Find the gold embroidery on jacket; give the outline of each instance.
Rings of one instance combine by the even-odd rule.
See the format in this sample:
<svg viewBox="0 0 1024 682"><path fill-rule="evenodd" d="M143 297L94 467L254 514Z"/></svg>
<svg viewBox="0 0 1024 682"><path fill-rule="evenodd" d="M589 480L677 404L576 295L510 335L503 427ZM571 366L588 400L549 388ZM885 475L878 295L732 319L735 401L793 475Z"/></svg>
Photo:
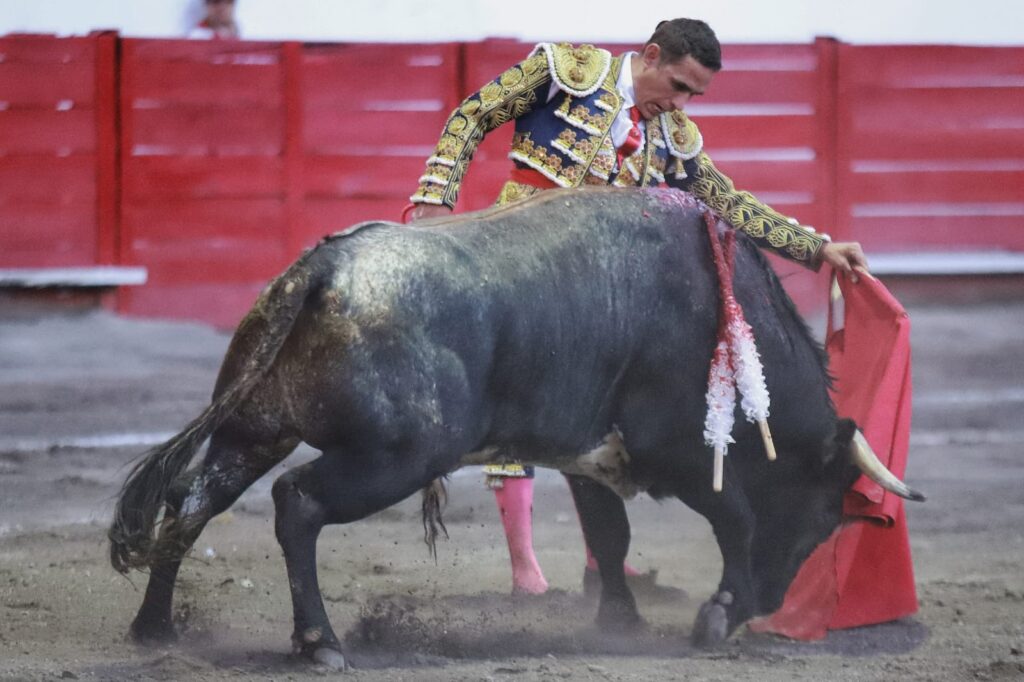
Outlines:
<svg viewBox="0 0 1024 682"><path fill-rule="evenodd" d="M667 160L663 157L656 155L652 155L648 169L648 175L655 180L659 184L665 182L665 171Z"/></svg>
<svg viewBox="0 0 1024 682"><path fill-rule="evenodd" d="M541 44L541 49L547 56L553 72L553 78L560 89L574 96L587 96L596 91L603 83L612 65L612 56L608 51L586 44L577 47L567 43Z"/></svg>
<svg viewBox="0 0 1024 682"><path fill-rule="evenodd" d="M593 135L606 135L617 112L593 112L582 103L578 103L573 97L568 96L559 107L555 110L554 115L573 126Z"/></svg>
<svg viewBox="0 0 1024 682"><path fill-rule="evenodd" d="M616 151L609 135L606 135L601 141L600 147L589 167L589 173L606 182L607 182L614 171L617 160Z"/></svg>
<svg viewBox="0 0 1024 682"><path fill-rule="evenodd" d="M698 128L687 116L683 111L675 111L661 115L661 137L671 155L686 160L696 157L701 151L703 146L703 140Z"/></svg>
<svg viewBox="0 0 1024 682"><path fill-rule="evenodd" d="M509 180L505 182L499 194L495 204L499 206L508 204L525 199L543 190L537 187Z"/></svg>
<svg viewBox="0 0 1024 682"><path fill-rule="evenodd" d="M821 237L801 226L790 223L785 217L759 201L748 192L738 192L730 179L717 169L706 154L701 153L697 158L697 169L694 175L694 181L690 188L692 192L736 228L744 232L757 241L766 243L788 258L817 266L818 255L824 241Z"/></svg>
<svg viewBox="0 0 1024 682"><path fill-rule="evenodd" d="M602 137L598 135L585 137L584 139L578 139L577 132L570 129L564 129L552 143L553 147L563 153L578 164L588 164L595 156L602 141Z"/></svg>
<svg viewBox="0 0 1024 682"><path fill-rule="evenodd" d="M417 189L410 199L414 202L419 202L454 206L468 164L484 135L491 130L529 111L536 102L536 89L550 80L546 55L536 53L523 62L516 64L468 98L454 110L447 120L444 131Z"/></svg>
<svg viewBox="0 0 1024 682"><path fill-rule="evenodd" d="M583 165L575 163L565 166L562 157L550 151L546 146L538 144L531 138L529 133L516 132L513 137L512 149L508 157L537 171L560 186L565 187L576 187L583 177Z"/></svg>

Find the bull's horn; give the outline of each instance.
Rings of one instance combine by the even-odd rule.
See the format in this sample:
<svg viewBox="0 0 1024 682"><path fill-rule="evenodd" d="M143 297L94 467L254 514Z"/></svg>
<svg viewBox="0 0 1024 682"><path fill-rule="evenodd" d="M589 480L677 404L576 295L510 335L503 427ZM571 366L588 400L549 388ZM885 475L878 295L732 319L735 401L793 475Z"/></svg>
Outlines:
<svg viewBox="0 0 1024 682"><path fill-rule="evenodd" d="M916 501L922 501L926 499L923 494L909 487L890 472L880 460L866 440L858 428L853 436L851 455L853 461L864 474L883 488L905 499Z"/></svg>

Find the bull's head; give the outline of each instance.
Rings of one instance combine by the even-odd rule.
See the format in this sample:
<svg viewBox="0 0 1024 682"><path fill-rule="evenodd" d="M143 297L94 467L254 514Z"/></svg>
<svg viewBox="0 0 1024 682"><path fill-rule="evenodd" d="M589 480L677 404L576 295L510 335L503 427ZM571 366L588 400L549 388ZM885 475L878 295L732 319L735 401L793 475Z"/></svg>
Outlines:
<svg viewBox="0 0 1024 682"><path fill-rule="evenodd" d="M820 457L797 458L804 462L812 461L816 465L790 468L772 477L771 486L751 499L758 520L752 544L752 569L759 613L771 613L781 606L785 593L802 564L819 544L828 538L841 522L844 495L862 472L887 490L906 499L921 501L925 497L898 480L878 459L852 420L838 420L834 437L824 445Z"/></svg>

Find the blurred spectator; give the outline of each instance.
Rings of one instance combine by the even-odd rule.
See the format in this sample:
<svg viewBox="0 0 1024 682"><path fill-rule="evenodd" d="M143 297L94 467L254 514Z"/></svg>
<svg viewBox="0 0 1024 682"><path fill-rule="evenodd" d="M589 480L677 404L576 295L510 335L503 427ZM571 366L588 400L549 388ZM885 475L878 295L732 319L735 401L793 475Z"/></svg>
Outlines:
<svg viewBox="0 0 1024 682"><path fill-rule="evenodd" d="M193 29L188 34L188 38L215 39L239 39L239 29L234 17L235 7L235 0L204 0L204 7L205 15Z"/></svg>

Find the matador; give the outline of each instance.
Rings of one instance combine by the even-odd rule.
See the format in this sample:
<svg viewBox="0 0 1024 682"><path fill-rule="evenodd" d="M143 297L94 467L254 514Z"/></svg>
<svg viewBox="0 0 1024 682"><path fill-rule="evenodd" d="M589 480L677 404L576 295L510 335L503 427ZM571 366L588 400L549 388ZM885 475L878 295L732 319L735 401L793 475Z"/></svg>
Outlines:
<svg viewBox="0 0 1024 682"><path fill-rule="evenodd" d="M747 192L737 190L731 180L717 169L703 147L701 132L684 111L684 104L705 92L722 65L720 42L706 22L686 18L662 21L641 51L616 55L591 45L541 43L526 57L464 100L450 115L407 209L414 221L452 211L474 152L487 133L509 122L514 122L510 174L495 202L500 205L518 201L549 188L606 185L622 187L650 187L664 184L693 193L736 229L780 255L817 271L824 261L856 280L857 273L867 273L867 263L858 243L832 243L827 236L778 213ZM532 540L532 470L518 465L491 465L485 469L499 505L511 556L514 592L542 593L548 586L534 555ZM584 583L596 576L596 565L588 550ZM627 566L627 575L638 576L638 572Z"/></svg>

